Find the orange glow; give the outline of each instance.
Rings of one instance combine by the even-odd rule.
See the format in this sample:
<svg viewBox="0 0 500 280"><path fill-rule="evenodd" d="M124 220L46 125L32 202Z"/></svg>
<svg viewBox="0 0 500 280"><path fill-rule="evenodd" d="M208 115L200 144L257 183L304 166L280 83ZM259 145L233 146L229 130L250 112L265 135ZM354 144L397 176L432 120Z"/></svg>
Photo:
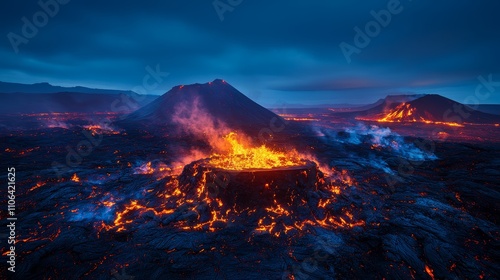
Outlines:
<svg viewBox="0 0 500 280"><path fill-rule="evenodd" d="M288 121L320 121L320 119L314 118L313 119L312 115L311 115L307 117L302 117L291 114L278 114L279 116Z"/></svg>
<svg viewBox="0 0 500 280"><path fill-rule="evenodd" d="M396 107L396 109L389 113L383 118L378 120L380 122L388 122L401 121L403 118L412 116L416 109L412 108L410 104L409 104L404 103Z"/></svg>
<svg viewBox="0 0 500 280"><path fill-rule="evenodd" d="M127 204L118 206L113 199L100 202L105 207L117 209L113 220L110 224L101 223L95 226L99 232L103 230L108 231L122 232L127 230L143 213L150 212L156 216L168 215L174 213L175 209L182 206L186 207L186 218L172 223L177 229L187 231L201 231L216 232L224 228L229 224L234 222L241 212L231 205L227 205L219 198L212 198L207 195L207 184L205 171L200 171L195 167L192 174L199 177L200 181L194 193L197 198L188 198L176 179L166 184L166 192L160 193L156 196L176 203L168 207L163 205L153 208L140 204L138 200L132 200ZM331 214L331 207L337 200L337 195L341 193L342 186L356 184L345 170L341 171L331 170L335 175L337 183L331 182L327 183L325 191L329 193L328 197L323 198L318 201L318 207L321 214L321 218L313 216L305 219L299 218L300 213L296 212L290 203L281 203L275 198L272 204L262 209L266 213L254 223L254 232L268 234L273 237L279 238L293 234L299 234L309 231L308 227L322 227L332 229L361 227L365 226L365 221L358 219L355 211L344 208L336 214ZM307 205L308 202L295 195L291 198L293 204ZM196 201L204 201L210 208L207 213L197 207ZM326 184L324 179L316 178L318 184ZM236 141L236 152L238 148L247 149ZM247 209L247 214L256 213L256 209ZM274 184L268 183L268 189ZM265 151L271 152L264 147ZM277 153L283 156L286 154Z"/></svg>
<svg viewBox="0 0 500 280"><path fill-rule="evenodd" d="M80 178L78 177L76 173L74 173L71 179L71 181L76 182L80 182Z"/></svg>
<svg viewBox="0 0 500 280"><path fill-rule="evenodd" d="M279 116L288 121L320 121L320 119L316 118L314 118L312 114L310 114L306 116L302 116L291 114L278 114Z"/></svg>
<svg viewBox="0 0 500 280"><path fill-rule="evenodd" d="M428 124L433 124L444 125L456 127L464 127L464 125L456 123L450 122L438 122L432 121L421 119L421 122Z"/></svg>
<svg viewBox="0 0 500 280"><path fill-rule="evenodd" d="M155 166L153 166L152 162L148 162L144 164L143 164L135 169L135 173L138 174L147 175L151 175L153 174L160 179L172 174L174 172L172 171L177 171L179 170L174 170L166 165L163 163L155 164ZM127 164L130 165L131 167L131 164Z"/></svg>
<svg viewBox="0 0 500 280"><path fill-rule="evenodd" d="M283 119L286 119L284 120L291 121L319 121L319 119L313 118L299 118L291 117L287 117Z"/></svg>
<svg viewBox="0 0 500 280"><path fill-rule="evenodd" d="M185 218L171 223L179 230L216 232L237 221L241 213L252 215L258 211L262 216L256 219L253 225L255 233L264 233L274 237L279 238L292 234L300 234L308 231L310 227L323 227L331 229L361 227L365 226L365 222L357 217L355 210L342 209L340 213L332 214L332 208L342 190L343 186L350 186L358 184L350 176L346 170L336 170L323 165L314 160L320 169L324 169L324 173L332 174L334 181L325 182L327 179L316 174L316 178L307 178L310 174L305 171L299 171L304 178L315 180L315 187L324 189L327 195L318 201L319 211L319 218L314 215L302 219L303 213L297 213L293 205L308 206L308 201L296 194L292 195L289 201L282 203L275 197L272 203L259 210L250 208L237 210L236 205L226 205L221 198L209 196L208 174L210 169L200 169L197 162L193 167L191 176L199 179L191 196L175 177L165 185L165 192L160 192L156 196L165 200L165 204L152 208L141 204L136 200L131 201L127 204L118 206L113 199L101 202L102 205L116 210L113 221L109 223L101 223L96 225L99 232L102 230L120 232L126 231L143 213L150 212L157 216L170 215L180 207L185 208ZM250 144L250 140L231 132L221 139L216 152L207 161L212 167L221 168L228 170L271 169L279 167L288 167L301 166L307 164L310 156L300 154L294 150L286 152L272 150L264 145L257 147ZM135 169L138 174L157 174L162 171L169 172L170 167L152 162L147 162ZM263 183L265 188L271 190L275 187L276 183L272 181ZM207 207L198 207L197 202L203 202Z"/></svg>
<svg viewBox="0 0 500 280"><path fill-rule="evenodd" d="M148 162L144 168L143 172L140 174L152 174L154 173L154 169L151 167L152 163L150 162Z"/></svg>
<svg viewBox="0 0 500 280"><path fill-rule="evenodd" d="M232 132L224 137L225 144L229 145L228 150L228 154L224 155L218 154L213 154L209 162L212 166L229 170L263 169L270 169L278 167L286 167L299 166L305 163L301 160L300 160L297 152L293 151L289 153L278 152L270 149L263 145L259 147L250 147L242 142L238 137L236 133Z"/></svg>
<svg viewBox="0 0 500 280"><path fill-rule="evenodd" d="M134 221L131 216L128 220L127 218L128 214L134 211L138 211L142 213L149 211L151 211L158 216L162 215L171 214L175 211L171 209L165 209L161 211L157 211L153 208L149 208L141 205L136 200L132 200L130 204L125 207L125 209L117 213L112 225L107 225L103 223L101 224L100 229L110 230L115 228L117 232L125 231L125 225L130 224ZM104 202L103 204L109 207L113 206L115 204L112 202Z"/></svg>
<svg viewBox="0 0 500 280"><path fill-rule="evenodd" d="M103 205L107 207L111 207L115 205L117 203L110 201L107 201L103 202Z"/></svg>
<svg viewBox="0 0 500 280"><path fill-rule="evenodd" d="M420 123L440 125L445 125L455 127L464 127L464 125L459 123L451 122L447 122L433 121L425 118L421 116L417 118L414 116L417 111L416 108L411 107L411 104L403 103L390 112L375 121L379 122L401 122Z"/></svg>
<svg viewBox="0 0 500 280"><path fill-rule="evenodd" d="M109 127L104 127L100 125L96 124L98 125L88 125L84 126L84 128L91 131L92 135L96 135L104 132L107 134L119 134L120 132L114 130Z"/></svg>
<svg viewBox="0 0 500 280"><path fill-rule="evenodd" d="M30 192L41 187L45 185L46 184L42 182L38 182L36 185L31 188L30 188L28 192Z"/></svg>
<svg viewBox="0 0 500 280"><path fill-rule="evenodd" d="M427 274L432 278L430 279L435 279L433 272L433 270L427 265L425 265L425 270Z"/></svg>
<svg viewBox="0 0 500 280"><path fill-rule="evenodd" d="M227 223L228 219L227 221L226 215L229 213L221 213L218 211L212 210L210 220L207 220L209 221L203 223L199 223L193 226L185 225L185 223L181 223L180 228L184 230L200 230L205 228L209 230L207 231L214 232L220 228ZM193 211L197 213L194 209Z"/></svg>
<svg viewBox="0 0 500 280"><path fill-rule="evenodd" d="M453 263L449 269L451 271L453 271L456 267L456 263Z"/></svg>

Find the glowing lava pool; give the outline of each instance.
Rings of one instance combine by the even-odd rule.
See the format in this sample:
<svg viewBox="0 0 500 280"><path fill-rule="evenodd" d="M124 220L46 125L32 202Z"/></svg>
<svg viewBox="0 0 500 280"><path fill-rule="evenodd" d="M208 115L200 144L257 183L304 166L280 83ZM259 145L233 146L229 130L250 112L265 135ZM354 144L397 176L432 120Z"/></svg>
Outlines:
<svg viewBox="0 0 500 280"><path fill-rule="evenodd" d="M286 152L274 151L264 145L257 147L252 147L234 132L225 135L223 144L225 152L224 154L214 153L209 160L209 165L218 168L229 170L267 169L290 167L295 167L303 165L305 161L301 159L298 153L294 150Z"/></svg>

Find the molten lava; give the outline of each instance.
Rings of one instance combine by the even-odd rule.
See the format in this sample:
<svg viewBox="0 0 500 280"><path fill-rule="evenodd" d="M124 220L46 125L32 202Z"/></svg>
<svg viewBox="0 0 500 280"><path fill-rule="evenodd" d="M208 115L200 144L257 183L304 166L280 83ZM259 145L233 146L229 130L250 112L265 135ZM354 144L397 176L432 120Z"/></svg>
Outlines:
<svg viewBox="0 0 500 280"><path fill-rule="evenodd" d="M447 122L431 120L423 117L422 114L417 114L417 108L412 107L411 104L403 103L387 114L376 120L378 122L413 122L431 124L452 126L455 127L464 127L464 125L459 123L451 122Z"/></svg>
<svg viewBox="0 0 500 280"><path fill-rule="evenodd" d="M415 108L412 108L410 104L408 104L404 103L396 107L396 109L391 112L390 112L384 117L378 120L381 122L388 122L401 121L405 120L413 115L416 110Z"/></svg>
<svg viewBox="0 0 500 280"><path fill-rule="evenodd" d="M228 145L228 153L224 155L220 154L214 154L208 163L214 167L229 170L267 169L270 169L280 167L290 167L303 165L304 161L300 159L298 153L294 151L287 153L274 151L263 145L259 147L250 147L238 139L238 135L232 132L224 137L224 139Z"/></svg>
<svg viewBox="0 0 500 280"><path fill-rule="evenodd" d="M74 173L71 179L71 181L76 182L80 182L80 178L78 177L76 173Z"/></svg>
<svg viewBox="0 0 500 280"><path fill-rule="evenodd" d="M137 200L132 200L127 203L117 203L113 200L106 200L101 203L108 210L115 209L114 220L95 224L99 236L101 230L116 232L126 232L142 219L154 216L161 218L167 224L179 230L215 232L231 228L236 225L244 225L252 235L268 234L277 238L287 238L303 234L315 227L334 229L348 229L365 226L365 222L359 218L359 209L350 207L334 208L338 198L344 188L357 184L346 171L328 170L332 177L325 177L326 173L322 172L318 164L294 150L282 152L270 149L264 145L256 147L251 145L247 139L232 132L223 137L218 153L214 153L210 158L198 160L186 165L179 176L161 176L167 182L164 190L157 193L156 202L141 203ZM146 175L161 173L161 165L148 162L136 168L134 173Z"/></svg>

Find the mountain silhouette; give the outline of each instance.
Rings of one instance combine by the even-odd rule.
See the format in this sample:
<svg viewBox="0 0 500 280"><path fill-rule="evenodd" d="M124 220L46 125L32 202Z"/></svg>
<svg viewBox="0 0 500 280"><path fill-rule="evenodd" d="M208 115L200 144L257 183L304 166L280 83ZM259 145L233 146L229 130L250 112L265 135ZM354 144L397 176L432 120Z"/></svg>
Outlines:
<svg viewBox="0 0 500 280"><path fill-rule="evenodd" d="M389 111L383 111L371 109L364 113L365 119L369 119L396 122L430 122L453 123L463 124L463 123L486 124L492 124L500 122L500 117L495 115L485 113L475 110L468 106L436 94L430 94L414 100L402 103L398 105L393 104Z"/></svg>
<svg viewBox="0 0 500 280"><path fill-rule="evenodd" d="M90 88L79 86L69 87L55 86L50 84L46 82L41 83L27 84L4 82L0 82L0 93L23 93L27 94L56 93L68 92L73 93L98 94L136 94L129 90L120 90L104 89Z"/></svg>
<svg viewBox="0 0 500 280"><path fill-rule="evenodd" d="M113 112L113 108L116 107L116 112L121 113L129 113L149 103L159 96L147 95L140 96L135 94L129 96L127 106L122 101L122 96L118 94L108 94L72 92L58 92L56 93L0 93L0 111L4 114L50 113L52 112L65 113L81 113L104 112Z"/></svg>
<svg viewBox="0 0 500 280"><path fill-rule="evenodd" d="M128 125L139 124L148 125L165 126L169 125L180 126L184 125L183 120L190 119L192 125L204 126L207 119L232 129L240 130L248 132L249 130L253 131L268 128L273 125L278 126L284 121L277 115L253 101L222 79L217 79L212 82L202 84L198 84L176 86L153 102L129 115L120 125Z"/></svg>
<svg viewBox="0 0 500 280"><path fill-rule="evenodd" d="M402 103L412 101L413 101L426 95L389 95L384 98L379 100L375 103L359 107L357 111L361 111L356 115L367 115L365 116L377 114L387 113Z"/></svg>

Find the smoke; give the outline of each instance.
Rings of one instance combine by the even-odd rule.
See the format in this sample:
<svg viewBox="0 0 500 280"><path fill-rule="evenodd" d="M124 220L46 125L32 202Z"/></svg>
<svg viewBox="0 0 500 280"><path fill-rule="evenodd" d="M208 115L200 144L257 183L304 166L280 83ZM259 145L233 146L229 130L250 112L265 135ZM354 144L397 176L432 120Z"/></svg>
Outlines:
<svg viewBox="0 0 500 280"><path fill-rule="evenodd" d="M100 220L108 222L113 220L114 215L114 211L112 207L108 207L102 206L98 207L91 205L84 205L77 209L77 213L72 213L68 221L78 222L85 221L98 221Z"/></svg>
<svg viewBox="0 0 500 280"><path fill-rule="evenodd" d="M136 162L133 172L134 175L140 174L141 175L147 175L145 174L153 175L157 178L163 178L167 176L174 175L179 175L182 171L184 166L192 162L201 158L206 157L204 153L198 151L198 150L194 150L190 153L183 154L176 159L168 165L164 162L159 160L155 160L147 162L141 161Z"/></svg>
<svg viewBox="0 0 500 280"><path fill-rule="evenodd" d="M51 119L51 120L46 121L46 126L49 128L60 128L69 129L71 126L68 124L64 122L56 120Z"/></svg>
<svg viewBox="0 0 500 280"><path fill-rule="evenodd" d="M183 156L178 158L170 164L171 167L173 171L173 174L180 174L182 171L184 166L189 164L197 160L209 157L207 153L197 149L193 149L182 153Z"/></svg>
<svg viewBox="0 0 500 280"><path fill-rule="evenodd" d="M134 170L133 174L137 175L138 174L144 175L145 174L150 174L154 173L155 170L151 162L143 162L136 164L137 166L132 170Z"/></svg>
<svg viewBox="0 0 500 280"><path fill-rule="evenodd" d="M172 118L172 121L180 126L181 131L202 140L206 141L211 147L217 151L222 151L227 150L227 147L221 139L230 132L225 123L216 119L203 108L200 103L198 97L191 103L183 103L178 106Z"/></svg>
<svg viewBox="0 0 500 280"><path fill-rule="evenodd" d="M313 127L313 130L319 138L320 137L331 143L350 144L358 146L365 146L366 148L360 150L354 149L342 149L349 154L343 160L359 165L370 167L381 170L385 173L390 174L395 174L386 160L382 156L377 155L376 151L388 153L394 156L406 159L406 160L419 162L438 159L432 152L420 148L413 142L407 142L403 137L387 128L382 128L375 125L368 126L359 122L356 126L347 128L343 131L339 132L321 127ZM366 154L367 149L370 153Z"/></svg>
<svg viewBox="0 0 500 280"><path fill-rule="evenodd" d="M374 167L379 169L383 171L388 174L394 175L394 171L390 168L386 161L385 161L381 158L377 157L372 154L370 154L369 158L366 163L366 165Z"/></svg>
<svg viewBox="0 0 500 280"><path fill-rule="evenodd" d="M339 141L343 141L357 145L364 143L371 144L373 148L378 148L387 150L392 152L403 158L413 161L419 161L434 160L438 158L433 153L421 150L420 148L416 147L414 143L407 143L402 136L394 132L392 132L390 128L381 128L375 125L367 126L363 124L358 124L356 127L348 128L344 131L349 135L346 139Z"/></svg>
<svg viewBox="0 0 500 280"><path fill-rule="evenodd" d="M117 201L113 195L107 192L97 203L79 205L78 208L74 209L70 213L69 221L79 222L82 221L98 221L100 220L108 222L114 219L115 210L116 206L115 204ZM109 206L104 205L105 202L111 202L114 204L108 204Z"/></svg>
<svg viewBox="0 0 500 280"><path fill-rule="evenodd" d="M226 135L230 131L224 123L216 119L203 108L198 98L197 98L191 103L185 102L176 107L175 113L172 118L172 121L177 124L181 133L184 133L189 135L196 139L201 140L208 144L212 150L219 151L226 150L225 145L222 140L224 135ZM185 165L197 160L209 157L210 153L206 151L199 150L192 147L187 148L179 147L176 150L176 157L170 164L174 174L180 173Z"/></svg>

